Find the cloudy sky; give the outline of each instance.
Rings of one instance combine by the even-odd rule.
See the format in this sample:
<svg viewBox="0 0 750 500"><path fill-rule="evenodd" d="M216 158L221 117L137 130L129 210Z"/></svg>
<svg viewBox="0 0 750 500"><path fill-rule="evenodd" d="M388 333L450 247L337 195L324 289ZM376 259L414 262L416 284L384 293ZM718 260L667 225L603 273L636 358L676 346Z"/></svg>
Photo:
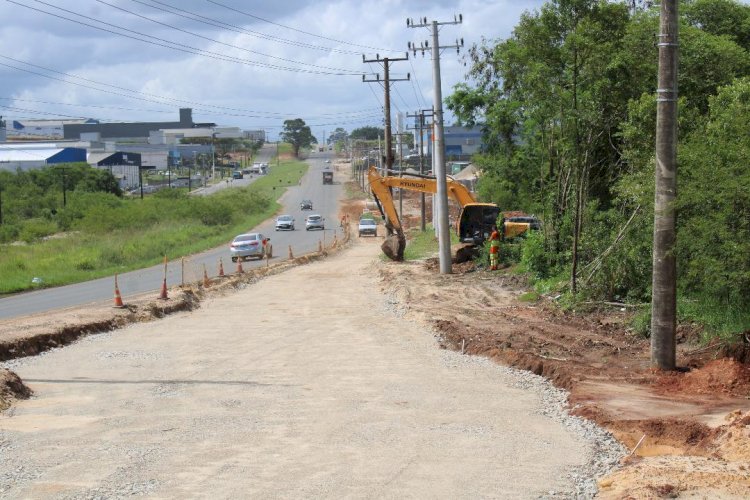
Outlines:
<svg viewBox="0 0 750 500"><path fill-rule="evenodd" d="M0 0L0 114L9 119L60 119L70 117L89 117L107 121L177 121L179 107L193 107L194 121L268 131L270 138L276 138L284 119L301 117L310 125L318 139L338 126L350 130L361 126L382 124L383 89L378 83L362 83L363 72L369 80L384 72L380 64L363 64L362 57L403 57L409 42L421 42L431 37L428 28L406 28L406 17L448 21L461 12L463 24L442 26L440 44L448 45L463 37L467 47L482 40L508 37L523 11L539 9L544 0L375 0L304 1L293 0ZM403 78L410 72L412 81L393 83L392 111L405 113L432 106L433 84L430 56L411 56L409 61L392 63L392 77ZM455 50L445 50L441 58L443 95L464 78L466 70Z"/></svg>

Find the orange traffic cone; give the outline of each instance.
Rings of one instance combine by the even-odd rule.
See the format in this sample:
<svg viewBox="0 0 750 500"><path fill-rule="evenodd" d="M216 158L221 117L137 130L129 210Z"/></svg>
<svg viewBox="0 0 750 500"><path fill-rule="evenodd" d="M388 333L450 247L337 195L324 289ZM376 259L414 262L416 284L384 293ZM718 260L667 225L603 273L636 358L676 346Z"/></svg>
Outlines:
<svg viewBox="0 0 750 500"><path fill-rule="evenodd" d="M165 254L164 261L164 274L163 281L159 297L158 298L163 300L167 300L169 297L168 298L167 287L167 258Z"/></svg>
<svg viewBox="0 0 750 500"><path fill-rule="evenodd" d="M210 286L210 282L208 277L206 267L204 263L203 265L203 272L204 270L203 277L203 285L204 287L208 287Z"/></svg>
<svg viewBox="0 0 750 500"><path fill-rule="evenodd" d="M224 272L222 259L220 258L218 274L219 277L225 277L225 272Z"/></svg>
<svg viewBox="0 0 750 500"><path fill-rule="evenodd" d="M243 258L239 257L237 259L237 268L236 272L239 274L241 274L244 272L242 266L242 259Z"/></svg>
<svg viewBox="0 0 750 500"><path fill-rule="evenodd" d="M125 307L121 297L121 295L118 287L117 274L115 274L115 287L114 306L112 307L119 308L123 308Z"/></svg>
<svg viewBox="0 0 750 500"><path fill-rule="evenodd" d="M290 260L294 258L291 245L289 245L288 250L288 257Z"/></svg>
<svg viewBox="0 0 750 500"><path fill-rule="evenodd" d="M162 300L166 300L168 299L167 286L166 278L164 278L161 289L160 294L158 298Z"/></svg>

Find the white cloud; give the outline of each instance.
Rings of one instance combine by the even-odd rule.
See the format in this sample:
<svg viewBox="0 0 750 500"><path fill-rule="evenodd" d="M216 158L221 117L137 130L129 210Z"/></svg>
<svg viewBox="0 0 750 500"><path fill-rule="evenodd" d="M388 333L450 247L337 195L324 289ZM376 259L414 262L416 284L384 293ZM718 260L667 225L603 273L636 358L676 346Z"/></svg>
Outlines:
<svg viewBox="0 0 750 500"><path fill-rule="evenodd" d="M220 0L224 4L291 27L328 38L315 37L267 23L224 9L204 0L161 0L167 4L262 34L256 37L210 26L144 6L152 0L104 0L115 5L221 42L212 42L147 21L92 0L44 0L51 4L122 27L221 55L212 57L200 56L140 42L33 11L11 3L0 3L0 55L26 61L43 67L151 95L180 100L155 103L156 97L139 96L144 100L126 97L129 92L80 80L76 86L0 65L4 91L0 98L16 97L26 101L0 100L0 105L47 113L43 115L0 108L0 114L12 117L54 117L53 113L116 120L176 120L179 106L193 107L195 121L209 121L246 128L264 127L274 135L285 118L301 117L311 124L316 135L339 126L349 129L381 123L382 88L372 83L376 96L361 80L361 73L373 70L384 74L379 64L362 65L361 54L373 59L376 53L403 56L408 41L422 41L431 37L427 28L407 29L406 17L451 20L456 13L463 13L464 23L456 26L446 25L440 30L441 44L450 44L463 37L467 46L488 39L507 37L523 11L540 7L542 0L404 2L393 0L345 0L322 2L251 2L240 0ZM432 103L432 68L428 53L409 62L393 63L392 74L400 78L411 72L415 82L394 82L393 111L412 112ZM466 71L453 50L446 50L441 59L443 95L448 96L453 85L463 80ZM325 72L354 72L353 77L284 71L217 59L231 57L273 65ZM59 78L63 77L0 57L0 63ZM18 2L50 12L54 9L32 0ZM103 108L78 107L29 101L95 105ZM281 58L309 64L301 65L248 52L255 51ZM71 13L56 13L90 24L97 24ZM316 50L309 45L321 46L352 53ZM108 93L84 87L104 88ZM286 39L291 43L279 43L278 38ZM223 111L212 106L231 108ZM424 95L417 98L420 87Z"/></svg>

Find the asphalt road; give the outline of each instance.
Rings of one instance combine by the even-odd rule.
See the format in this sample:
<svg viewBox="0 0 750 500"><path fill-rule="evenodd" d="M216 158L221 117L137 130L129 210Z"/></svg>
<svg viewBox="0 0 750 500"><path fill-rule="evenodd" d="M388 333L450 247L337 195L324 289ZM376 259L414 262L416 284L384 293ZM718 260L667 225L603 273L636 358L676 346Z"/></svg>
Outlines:
<svg viewBox="0 0 750 500"><path fill-rule="evenodd" d="M338 221L338 202L343 192L341 184L343 177L337 174L336 184L323 186L322 181L322 171L333 166L324 162L333 156L327 153L314 153L306 160L310 167L299 186L289 187L280 201L283 207L279 213L290 214L296 218L297 230L274 232L274 219L270 219L253 228L247 228L247 232L260 232L270 237L273 248L273 262L288 259L288 246L292 247L295 256L317 250L319 241L331 242L335 232L341 237ZM51 310L109 301L113 301L114 287L113 276L81 283L24 293L0 299L0 315L2 319L38 314ZM219 259L223 260L225 273L234 272L236 265L232 264L228 242L224 245L195 255L185 256L184 277L186 282L196 281L202 278L204 264L210 277L217 276ZM160 264L152 267L121 274L117 279L122 298L151 291L158 292L162 285L164 266ZM171 255L167 268L167 286L179 286L183 279L182 256ZM305 216L313 213L323 215L326 220L326 230L305 231L304 226ZM314 210L302 212L298 205L303 198L313 200ZM266 265L265 261L251 260L243 263L243 269ZM245 183L235 180L236 184L230 183L228 187L246 185L254 179L248 179Z"/></svg>
<svg viewBox="0 0 750 500"><path fill-rule="evenodd" d="M242 179L236 179L228 178L223 181L206 187L193 190L190 194L197 195L210 195L222 189L234 187L240 187L247 186L262 176L254 175L247 175ZM253 161L255 163L268 163L271 169L271 160L275 153L277 146L274 144L265 144L258 152Z"/></svg>

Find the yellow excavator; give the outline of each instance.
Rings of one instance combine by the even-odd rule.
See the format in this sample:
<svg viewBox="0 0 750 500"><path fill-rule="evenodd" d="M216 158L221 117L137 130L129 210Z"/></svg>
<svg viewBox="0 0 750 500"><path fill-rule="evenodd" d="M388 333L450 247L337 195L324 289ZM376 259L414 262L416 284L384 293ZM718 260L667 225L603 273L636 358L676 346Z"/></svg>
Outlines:
<svg viewBox="0 0 750 500"><path fill-rule="evenodd" d="M395 176L381 176L375 167L369 167L368 178L373 197L385 219L388 235L381 248L391 260L402 261L406 242L402 225L397 213L391 191L392 187L431 194L437 193L437 179L429 176L408 175L403 177ZM495 204L477 202L471 192L460 182L446 178L448 196L458 203L461 209L455 228L460 241L471 246L480 246L490 236L493 226L497 225L501 210ZM530 223L504 222L502 226L502 238L512 238L530 229Z"/></svg>

